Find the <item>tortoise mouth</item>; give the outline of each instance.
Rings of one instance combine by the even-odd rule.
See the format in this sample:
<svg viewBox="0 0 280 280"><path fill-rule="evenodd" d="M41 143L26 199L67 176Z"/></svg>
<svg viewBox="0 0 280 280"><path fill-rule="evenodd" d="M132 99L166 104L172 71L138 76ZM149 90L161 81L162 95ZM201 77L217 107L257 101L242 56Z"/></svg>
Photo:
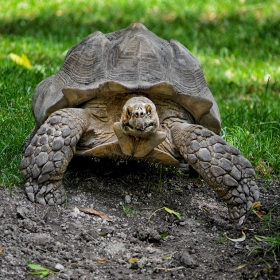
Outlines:
<svg viewBox="0 0 280 280"><path fill-rule="evenodd" d="M132 136L135 136L140 137L140 136L144 137L156 131L156 127L154 123L150 123L146 125L133 126L128 123L122 125L124 132L124 133L128 134Z"/></svg>

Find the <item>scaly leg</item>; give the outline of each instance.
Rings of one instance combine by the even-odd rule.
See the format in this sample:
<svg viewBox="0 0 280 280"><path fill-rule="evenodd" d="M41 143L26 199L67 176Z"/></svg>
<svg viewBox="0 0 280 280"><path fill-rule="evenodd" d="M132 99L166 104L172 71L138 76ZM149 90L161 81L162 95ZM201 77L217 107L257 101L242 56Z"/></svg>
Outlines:
<svg viewBox="0 0 280 280"><path fill-rule="evenodd" d="M39 129L34 136L26 149L20 165L22 175L26 180L26 192L28 197L31 201L40 203L41 204L63 204L65 201L65 192L62 183L62 178L67 167L75 152L75 148L81 136L88 126L89 116L85 110L81 109L74 109L64 109L57 111L50 115L43 125Z"/></svg>
<svg viewBox="0 0 280 280"><path fill-rule="evenodd" d="M259 197L259 193L257 185L255 181L255 173L251 164L248 160L241 155L240 151L226 143L222 138L211 131L199 125L181 124L176 124L172 129L172 134L174 143L183 157L204 179L210 186L227 204L229 210L229 214L232 219L237 219L242 217L246 212L250 210L253 204Z"/></svg>

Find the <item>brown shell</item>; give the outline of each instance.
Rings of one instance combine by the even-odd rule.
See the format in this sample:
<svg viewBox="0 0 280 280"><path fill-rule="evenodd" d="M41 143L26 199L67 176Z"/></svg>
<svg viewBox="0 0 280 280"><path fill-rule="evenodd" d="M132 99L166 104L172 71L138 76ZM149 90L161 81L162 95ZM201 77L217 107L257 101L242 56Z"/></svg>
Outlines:
<svg viewBox="0 0 280 280"><path fill-rule="evenodd" d="M155 96L165 99L169 99L181 105L192 114L196 122L217 133L220 133L220 117L217 105L207 85L199 62L185 47L175 40L166 41L157 36L140 23L135 23L124 29L108 34L96 32L88 36L69 50L62 66L58 73L42 81L36 88L33 100L33 111L36 122L39 126L52 112L65 107L76 107L87 101L104 95L134 93L140 92L142 95Z"/></svg>

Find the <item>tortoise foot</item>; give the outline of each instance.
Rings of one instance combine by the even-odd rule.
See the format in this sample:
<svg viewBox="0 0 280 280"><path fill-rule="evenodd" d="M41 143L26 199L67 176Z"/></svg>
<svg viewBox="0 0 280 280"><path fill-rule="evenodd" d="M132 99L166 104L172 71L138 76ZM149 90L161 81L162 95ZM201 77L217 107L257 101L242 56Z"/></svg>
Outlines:
<svg viewBox="0 0 280 280"><path fill-rule="evenodd" d="M43 205L49 204L50 205L60 205L65 203L66 199L66 194L61 181L51 182L44 182L44 184L38 184L38 182L34 181L32 182L26 182L25 187L26 193L28 197L32 202L36 202Z"/></svg>
<svg viewBox="0 0 280 280"><path fill-rule="evenodd" d="M83 109L63 109L53 113L38 130L33 137L25 151L24 156L20 165L22 175L26 180L26 192L28 197L31 201L40 203L41 204L61 204L65 202L65 192L61 182L65 171L75 152L77 143L88 125L88 115Z"/></svg>
<svg viewBox="0 0 280 280"><path fill-rule="evenodd" d="M237 188L230 189L225 196L221 196L221 197L227 204L230 218L235 219L237 219L245 215L252 207L254 202L258 200L259 196L258 186L257 185L255 181L251 178L242 178L238 183L238 184Z"/></svg>
<svg viewBox="0 0 280 280"><path fill-rule="evenodd" d="M174 141L184 159L199 173L210 186L228 206L230 218L237 219L245 215L251 208L253 204L259 197L258 187L255 181L255 173L251 164L246 158L241 155L240 151L226 143L221 137L199 125L179 124L172 129Z"/></svg>

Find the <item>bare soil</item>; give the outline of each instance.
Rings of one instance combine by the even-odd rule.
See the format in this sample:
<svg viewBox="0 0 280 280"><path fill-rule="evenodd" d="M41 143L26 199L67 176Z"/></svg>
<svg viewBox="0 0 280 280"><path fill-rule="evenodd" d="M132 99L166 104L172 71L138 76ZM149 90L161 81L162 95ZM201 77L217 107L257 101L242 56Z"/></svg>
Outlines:
<svg viewBox="0 0 280 280"><path fill-rule="evenodd" d="M64 182L68 197L68 201L66 207L54 207L38 205L30 202L21 188L0 188L0 280L21 279L39 279L39 275L31 275L28 263L38 264L52 271L45 279L216 279L280 279L280 252L276 250L274 254L268 251L270 244L262 241L257 241L255 236L273 236L280 231L279 182L275 180L258 180L262 206L256 210L264 215L274 208L269 222L260 219L255 213L250 212L241 226L229 219L226 206L208 186L194 172L189 176L183 176L187 171L154 166L144 163L76 158L69 167ZM91 208L109 215L113 221L108 221L97 216L75 210L75 206ZM152 215L153 211L166 207L181 214L181 219L163 209ZM242 229L246 235L245 241L235 242L228 240L225 235L231 238L242 238Z"/></svg>

